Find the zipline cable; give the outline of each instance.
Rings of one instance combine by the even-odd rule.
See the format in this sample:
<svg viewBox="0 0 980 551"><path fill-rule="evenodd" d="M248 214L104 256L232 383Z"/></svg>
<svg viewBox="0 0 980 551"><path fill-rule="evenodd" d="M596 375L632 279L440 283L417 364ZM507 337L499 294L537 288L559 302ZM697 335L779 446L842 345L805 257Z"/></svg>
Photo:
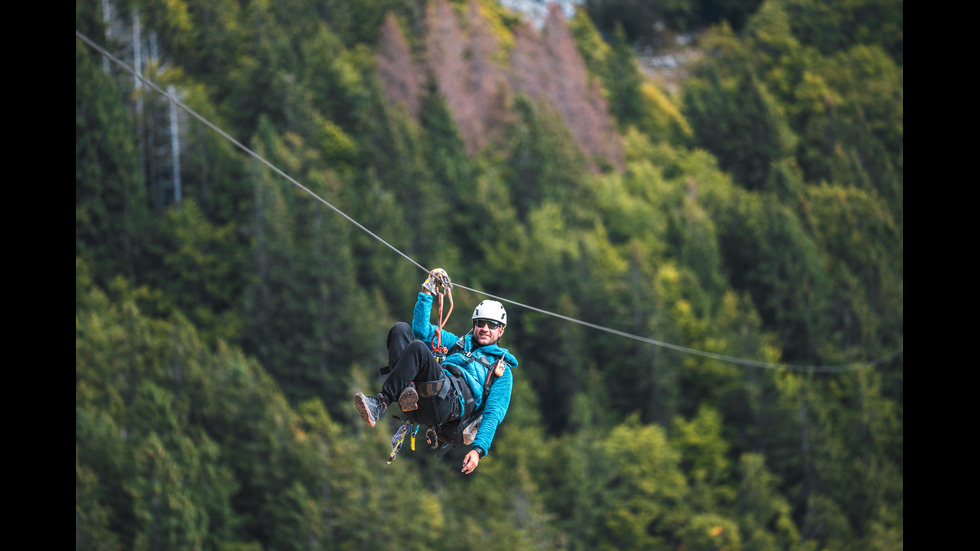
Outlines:
<svg viewBox="0 0 980 551"><path fill-rule="evenodd" d="M827 366L797 365L765 362L741 358L695 349L621 331L574 318L490 294L486 292L455 283L457 287L526 309L608 333L684 353L739 365L778 370L819 373L831 373L863 369L886 362L903 353L903 345L883 356L871 361L851 364ZM84 42L125 71L129 73L178 107L210 128L234 145L347 220L359 229L386 246L427 274L432 272L379 236L247 147L186 105L165 91L81 33L76 28L76 37Z"/></svg>
<svg viewBox="0 0 980 551"><path fill-rule="evenodd" d="M240 149L254 158L340 215L357 227L427 273L427 269L333 205L325 200L231 136L186 105L160 88L154 83L136 71L82 34L76 29L76 37L84 41L114 63L166 98L174 104L219 134Z"/></svg>
<svg viewBox="0 0 980 551"><path fill-rule="evenodd" d="M454 282L454 286L480 294L527 309L595 329L634 340L685 353L725 362L747 366L789 371L824 373L850 371L873 366L889 361L903 352L903 346L883 356L871 361L854 364L850 364L831 366L798 365L766 362L741 358L695 349L629 333L584 321L490 294L476 289L472 289Z"/></svg>

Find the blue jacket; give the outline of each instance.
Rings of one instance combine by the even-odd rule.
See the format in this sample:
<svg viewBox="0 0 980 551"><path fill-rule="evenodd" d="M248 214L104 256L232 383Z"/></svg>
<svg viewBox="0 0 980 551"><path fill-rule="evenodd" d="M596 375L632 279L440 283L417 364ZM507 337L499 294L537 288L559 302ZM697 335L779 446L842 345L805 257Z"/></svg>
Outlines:
<svg viewBox="0 0 980 551"><path fill-rule="evenodd" d="M505 369L504 374L493 383L488 394L483 412L483 418L472 446L481 448L488 453L498 425L503 421L509 406L513 382L512 367L518 366L518 361L509 351L494 344L482 347L474 347L471 333L462 336L464 352L471 352L474 358L467 358L463 353L457 352L447 357L443 362L459 366L475 399L475 408L484 402L483 387L490 369L475 359L486 356L493 366L501 356L508 365ZM433 296L420 292L414 310L412 325L414 337L430 344L438 327L430 322ZM451 349L461 338L443 329L441 335L441 345Z"/></svg>

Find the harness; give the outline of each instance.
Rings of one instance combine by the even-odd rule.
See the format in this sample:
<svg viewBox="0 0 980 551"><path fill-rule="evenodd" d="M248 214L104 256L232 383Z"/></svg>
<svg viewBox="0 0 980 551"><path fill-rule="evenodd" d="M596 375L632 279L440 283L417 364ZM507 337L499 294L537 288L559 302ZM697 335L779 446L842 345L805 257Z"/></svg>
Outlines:
<svg viewBox="0 0 980 551"><path fill-rule="evenodd" d="M443 379L445 388L451 386L456 396L462 398L463 404L458 417L437 425L431 426L426 430L427 442L432 449L440 449L440 456L445 454L451 448L464 443L467 428L482 419L482 413L494 382L503 374L507 364L502 358L495 363L486 356L478 356L464 349L465 336L460 338L441 360L457 353L463 355L467 362L476 361L488 369L488 373L483 385L483 399L479 407L476 407L475 396L467 383L462 369L457 364L445 363L443 368L452 375ZM478 426L473 428L474 433Z"/></svg>
<svg viewBox="0 0 980 551"><path fill-rule="evenodd" d="M491 387L498 378L503 375L508 364L502 357L495 363L487 356L478 356L465 349L465 336L459 338L452 348L436 357L449 374L437 381L417 382L416 387L420 399L443 399L457 397L462 399L462 408L458 415L445 422L427 426L425 434L427 444L432 449L439 450L437 455L441 457L454 447L471 443L479 426ZM478 408L475 404L475 396L467 383L462 369L455 364L443 363L445 358L460 352L468 361L477 361L489 370L483 385L483 400ZM405 423L396 433L392 441L392 450L389 463L393 460L403 444L406 435L411 435L411 447L414 452L415 436L422 423L409 412Z"/></svg>

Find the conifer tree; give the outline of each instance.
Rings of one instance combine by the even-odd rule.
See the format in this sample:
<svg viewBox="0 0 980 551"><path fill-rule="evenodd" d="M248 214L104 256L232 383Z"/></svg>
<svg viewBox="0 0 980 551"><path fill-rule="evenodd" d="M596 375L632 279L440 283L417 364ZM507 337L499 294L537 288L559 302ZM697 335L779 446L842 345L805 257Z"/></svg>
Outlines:
<svg viewBox="0 0 980 551"><path fill-rule="evenodd" d="M746 453L739 458L738 469L739 484L735 500L736 509L738 513L739 525L745 545L761 551L796 548L800 546L800 535L791 517L791 507L779 491L779 480L766 468L764 456L753 453Z"/></svg>
<svg viewBox="0 0 980 551"><path fill-rule="evenodd" d="M642 77L638 67L632 50L627 42L626 34L621 24L617 23L608 65L609 76L606 81L610 91L610 99L609 103L610 111L617 121L621 128L640 120L643 112L641 86Z"/></svg>
<svg viewBox="0 0 980 551"><path fill-rule="evenodd" d="M805 230L798 216L791 210L781 205L771 196L740 192L733 197L735 202L734 209L726 213L719 225L720 243L725 258L726 270L734 288L748 291L767 326L775 328L780 334L786 361L808 363L817 358L817 344L831 337L827 330L826 319L817 308L824 304L828 289L827 275L819 257L819 249Z"/></svg>
<svg viewBox="0 0 980 551"><path fill-rule="evenodd" d="M434 78L430 78L425 89L419 121L423 134L423 162L429 169L438 198L431 199L443 204L444 208L433 214L445 218L439 228L446 233L445 238L457 247L466 265L482 257L483 226L478 221L486 218L485 205L476 199L475 192L479 170L468 154L466 144L460 135L444 98L439 92ZM444 256L438 260L443 265L454 259Z"/></svg>
<svg viewBox="0 0 980 551"><path fill-rule="evenodd" d="M116 273L132 278L142 273L144 238L147 232L148 207L133 143L134 127L122 100L122 92L108 74L104 73L86 45L76 39L76 255L85 258L95 278L106 284Z"/></svg>
<svg viewBox="0 0 980 551"><path fill-rule="evenodd" d="M384 87L387 98L394 105L402 104L411 116L417 117L419 113L419 99L423 82L421 76L421 72L414 64L409 46L399 25L393 14L389 13L381 30L376 57L380 79Z"/></svg>
<svg viewBox="0 0 980 551"><path fill-rule="evenodd" d="M655 425L640 426L634 416L612 430L601 446L605 457L607 482L602 501L598 505L602 513L601 532L595 544L600 549L639 549L670 545L676 533L680 531L685 519L684 501L688 495L689 489L678 464L679 456L669 445L662 429Z"/></svg>
<svg viewBox="0 0 980 551"><path fill-rule="evenodd" d="M777 193L794 193L793 184L777 177L776 167L779 162L792 155L796 140L773 99L760 82L745 52L729 30L721 28L706 45L707 55L694 72L694 78L686 85L684 94L685 116L693 128L697 145L705 148L716 156L722 169L730 172L737 183L751 190L765 190Z"/></svg>

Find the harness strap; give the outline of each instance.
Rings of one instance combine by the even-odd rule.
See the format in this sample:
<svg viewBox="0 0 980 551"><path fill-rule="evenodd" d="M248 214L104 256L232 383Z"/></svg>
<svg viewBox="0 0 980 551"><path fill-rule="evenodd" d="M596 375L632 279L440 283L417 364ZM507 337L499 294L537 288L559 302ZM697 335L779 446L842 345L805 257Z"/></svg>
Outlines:
<svg viewBox="0 0 980 551"><path fill-rule="evenodd" d="M466 380L462 370L457 364L442 362L444 368L450 375L446 377L450 384L443 384L440 390L445 390L451 386L457 396L463 398L463 409L458 417L435 426L427 427L426 438L431 448L440 450L437 455L442 456L457 444L455 437L447 435L441 431L448 427L463 427L467 426L480 415L488 399L490 389L497 378L503 375L505 369L508 364L502 357L495 362L492 357L475 355L470 351L465 351L465 336L459 338L450 349L446 350L444 359L458 352L464 356L467 362L476 361L488 369L487 377L483 386L483 400L479 408L476 407L474 395ZM420 388L420 398L422 392Z"/></svg>
<svg viewBox="0 0 980 551"><path fill-rule="evenodd" d="M453 375L447 378L455 390L458 396L462 397L463 401L463 408L458 419L463 419L475 410L475 397L472 391L466 381L462 370L457 366L453 364L446 364L445 368Z"/></svg>
<svg viewBox="0 0 980 551"><path fill-rule="evenodd" d="M432 398L436 397L444 400L447 397L450 390L450 384L447 384L447 378L445 377L436 381L418 382L415 384L420 398Z"/></svg>
<svg viewBox="0 0 980 551"><path fill-rule="evenodd" d="M484 383L483 395L484 399L484 404L489 392L489 390L496 378L502 376L507 363L502 357L495 363L486 356L476 356L470 351L464 351L464 337L459 338L450 350L446 353L447 358L453 354L459 352L469 361L475 360L488 369L488 373L487 378ZM462 378L462 371L456 366L452 364L446 364L446 368L453 367L452 372ZM462 386L466 387L470 395L472 394L465 382Z"/></svg>

